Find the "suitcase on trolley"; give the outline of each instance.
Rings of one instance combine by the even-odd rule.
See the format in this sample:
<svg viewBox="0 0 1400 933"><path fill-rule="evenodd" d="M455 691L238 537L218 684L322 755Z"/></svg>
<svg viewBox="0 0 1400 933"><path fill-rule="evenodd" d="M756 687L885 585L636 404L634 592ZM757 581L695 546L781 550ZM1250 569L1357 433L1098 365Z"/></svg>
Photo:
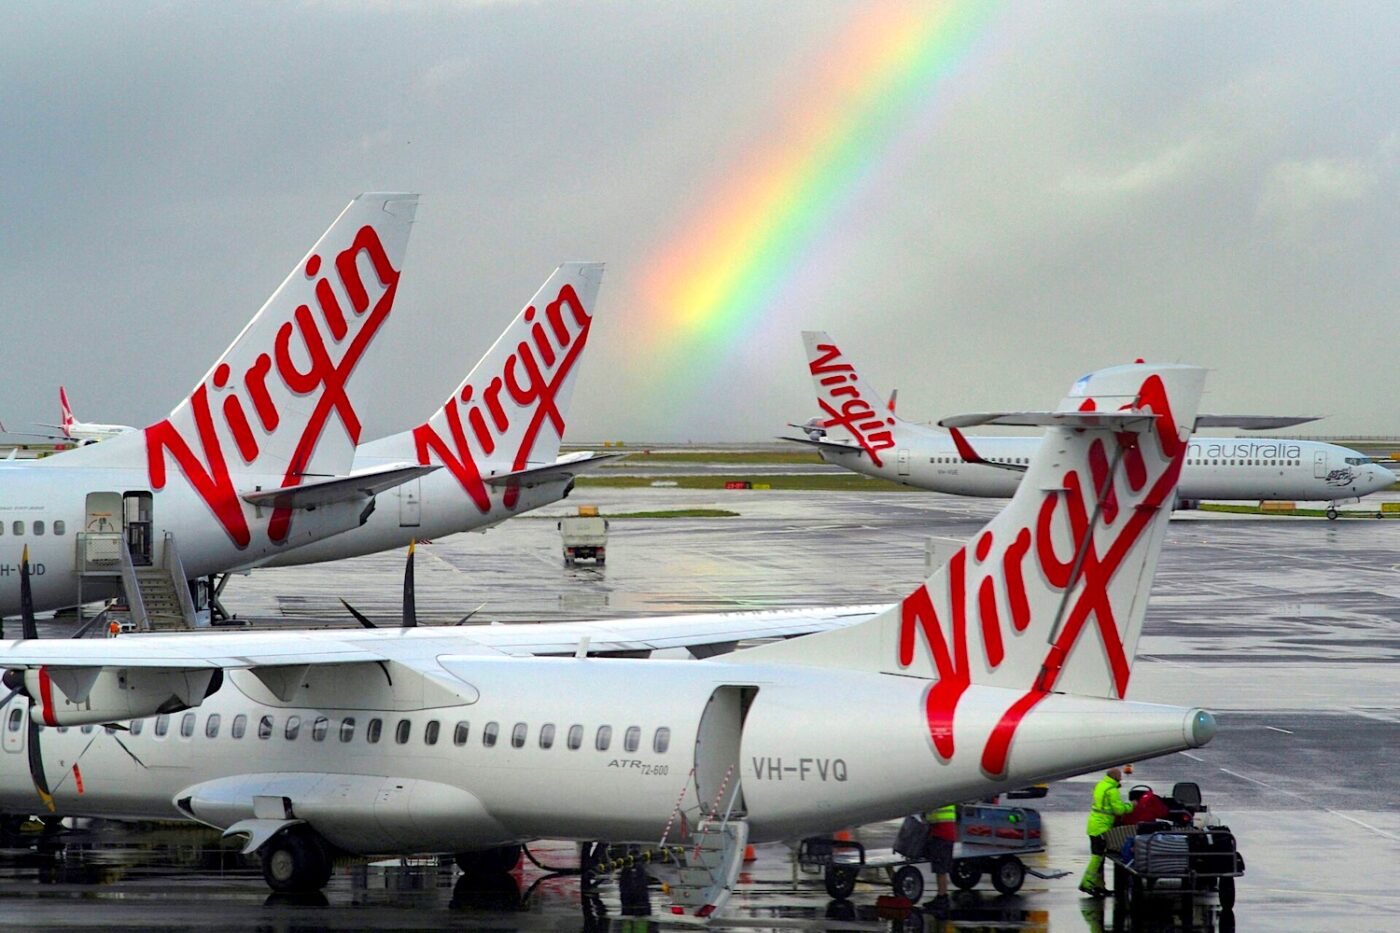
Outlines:
<svg viewBox="0 0 1400 933"><path fill-rule="evenodd" d="M1194 869L1201 874L1232 874L1236 869L1236 842L1232 832L1206 831L1188 835L1188 847Z"/></svg>
<svg viewBox="0 0 1400 933"><path fill-rule="evenodd" d="M1152 875L1183 876L1187 874L1189 861L1189 844L1185 834L1159 832L1136 837L1134 849L1134 866L1139 872Z"/></svg>
<svg viewBox="0 0 1400 933"><path fill-rule="evenodd" d="M928 834L929 829L928 824L917 816L912 815L905 818L897 835L893 848L894 852L912 861L916 861L924 858L926 854Z"/></svg>

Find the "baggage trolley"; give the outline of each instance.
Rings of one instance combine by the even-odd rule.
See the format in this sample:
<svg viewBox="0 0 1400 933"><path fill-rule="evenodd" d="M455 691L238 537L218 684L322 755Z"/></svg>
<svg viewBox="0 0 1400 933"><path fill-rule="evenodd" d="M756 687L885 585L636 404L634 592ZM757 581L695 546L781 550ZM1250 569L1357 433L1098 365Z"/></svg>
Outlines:
<svg viewBox="0 0 1400 933"><path fill-rule="evenodd" d="M1011 895L1019 891L1027 874L1046 879L1063 877L1067 872L1041 872L1026 866L1021 857L1045 851L1039 811L1018 807L973 804L960 806L950 881L964 891L975 887L985 873L1000 894ZM930 859L908 856L889 849L869 850L861 843L820 837L801 841L798 853L799 866L809 871L822 870L827 893L836 901L848 898L863 873L883 874L896 894L914 902L922 897L925 884L920 866Z"/></svg>

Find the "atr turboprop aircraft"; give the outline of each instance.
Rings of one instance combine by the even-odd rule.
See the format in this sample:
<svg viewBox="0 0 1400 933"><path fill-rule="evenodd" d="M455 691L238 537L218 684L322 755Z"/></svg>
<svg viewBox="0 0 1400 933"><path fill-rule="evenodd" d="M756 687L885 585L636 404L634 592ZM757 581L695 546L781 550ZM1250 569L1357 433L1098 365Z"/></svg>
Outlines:
<svg viewBox="0 0 1400 933"><path fill-rule="evenodd" d="M1208 711L1125 700L1151 585L1201 394L1205 371L1183 365L1128 365L1084 375L1054 412L1022 415L1022 422L1047 429L1007 507L909 596L881 612L855 611L835 630L691 661L593 657L593 650L643 652L660 646L778 633L791 612L541 626L125 636L110 640L21 640L0 644L0 666L10 689L0 754L0 810L22 814L49 803L59 814L196 820L246 838L274 889L306 891L326 884L333 856L450 853L472 866L535 837L643 843L685 863L671 889L676 908L707 916L722 906L737 877L745 843L798 838L1203 745L1217 729Z"/></svg>
<svg viewBox="0 0 1400 933"><path fill-rule="evenodd" d="M899 418L825 332L803 332L808 363L822 414L801 425L806 437L784 439L814 446L823 460L849 470L932 491L979 497L1009 497L1015 492L1040 441L1031 436L967 437L960 431L974 422L953 417L939 422L948 433ZM1296 500L1328 502L1328 518L1338 517L1336 506L1394 485L1395 474L1360 452L1328 443L1272 437L1244 438L1192 436L1178 493L1178 508L1203 500ZM1312 418L1199 415L1195 427L1279 428L1316 420ZM992 416L967 416L980 425L1015 425L1015 413Z"/></svg>
<svg viewBox="0 0 1400 933"><path fill-rule="evenodd" d="M115 595L122 565L160 564L190 579L263 561L286 551L359 526L368 516L377 493L433 471L413 459L354 470L355 447L360 435L352 373L391 313L418 196L368 193L352 201L183 402L157 424L40 461L0 461L0 617L20 611L20 563L26 547L35 609L54 609Z"/></svg>
<svg viewBox="0 0 1400 933"><path fill-rule="evenodd" d="M444 469L400 485L359 528L276 556L267 564L277 566L311 563L372 553L468 530L483 530L514 515L557 501L571 493L576 475L617 455L597 456L584 452L558 457L579 362L589 337L603 264L572 262L559 266L432 418L410 430L360 445L355 452L354 470L371 470L408 462Z"/></svg>

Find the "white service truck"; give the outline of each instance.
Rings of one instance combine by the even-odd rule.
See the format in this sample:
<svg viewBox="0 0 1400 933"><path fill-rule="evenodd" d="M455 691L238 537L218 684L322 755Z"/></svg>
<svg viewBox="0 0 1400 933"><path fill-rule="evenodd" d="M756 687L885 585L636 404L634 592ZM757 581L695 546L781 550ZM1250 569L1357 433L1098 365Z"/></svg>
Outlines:
<svg viewBox="0 0 1400 933"><path fill-rule="evenodd" d="M580 506L576 516L566 516L556 524L561 534L564 562L568 566L581 559L593 559L597 565L604 565L608 525L608 521L599 516L597 506Z"/></svg>

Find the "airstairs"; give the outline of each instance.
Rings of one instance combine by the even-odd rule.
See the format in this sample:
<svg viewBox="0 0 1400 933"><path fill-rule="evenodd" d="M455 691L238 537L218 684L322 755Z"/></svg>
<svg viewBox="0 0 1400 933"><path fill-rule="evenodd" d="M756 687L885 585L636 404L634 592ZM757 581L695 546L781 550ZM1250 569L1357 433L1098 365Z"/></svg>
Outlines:
<svg viewBox="0 0 1400 933"><path fill-rule="evenodd" d="M128 620L137 631L179 631L195 628L197 618L189 587L173 534L166 532L159 548L159 560L154 553L149 563L134 560L126 537L118 532L77 534L79 593L80 606L85 600L84 589L109 596L117 585L125 596ZM111 611L112 618L120 623L123 614Z"/></svg>
<svg viewBox="0 0 1400 933"><path fill-rule="evenodd" d="M688 782L666 827L659 847L665 851L673 830L678 844L669 851L675 853L676 867L671 874L669 886L672 914L707 918L723 909L736 887L748 842L749 826L742 812L735 809L740 792L732 767L725 777L717 799L686 810L682 809L684 799L691 786ZM687 831L692 815L695 819L694 828Z"/></svg>

